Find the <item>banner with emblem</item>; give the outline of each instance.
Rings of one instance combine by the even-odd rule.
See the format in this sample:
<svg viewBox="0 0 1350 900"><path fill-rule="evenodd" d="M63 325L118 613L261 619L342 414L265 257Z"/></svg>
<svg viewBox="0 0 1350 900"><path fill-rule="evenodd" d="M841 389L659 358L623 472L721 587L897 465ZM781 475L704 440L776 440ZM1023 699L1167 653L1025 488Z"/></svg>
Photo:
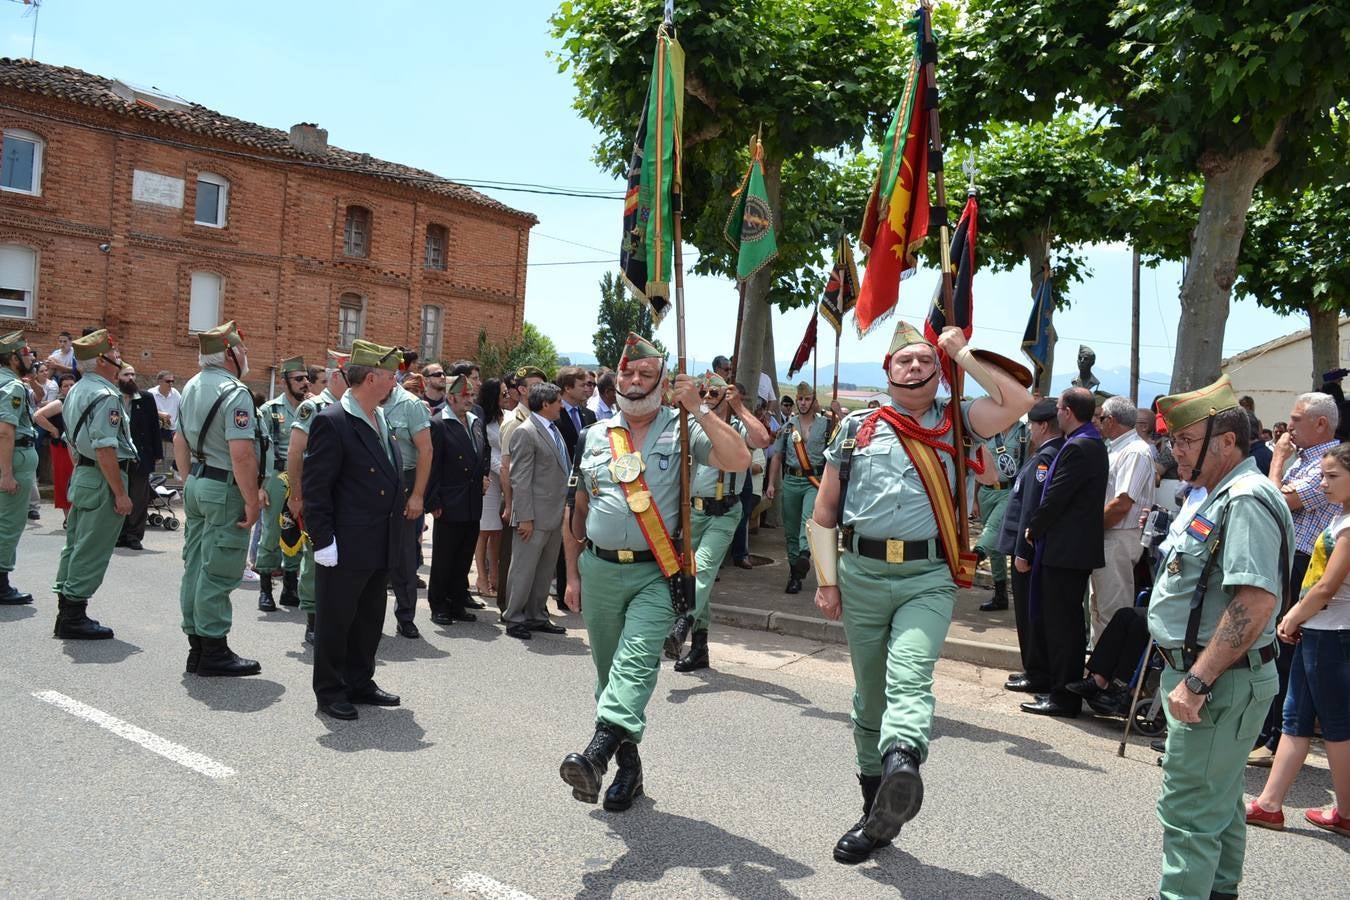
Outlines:
<svg viewBox="0 0 1350 900"><path fill-rule="evenodd" d="M751 140L751 161L739 188L733 195L734 201L724 228L724 237L737 254L736 276L741 283L747 281L770 263L778 255L772 212L763 175L763 148L759 138Z"/></svg>
<svg viewBox="0 0 1350 900"><path fill-rule="evenodd" d="M857 267L853 252L846 235L841 234L836 250L834 265L826 285L822 301L819 306L819 314L839 333L841 329L844 316L855 308L859 292Z"/></svg>
<svg viewBox="0 0 1350 900"><path fill-rule="evenodd" d="M1050 357L1050 353L1056 340L1052 319L1054 309L1052 273L1047 269L1035 297L1021 345L1023 352L1033 364L1035 382L1039 384Z"/></svg>

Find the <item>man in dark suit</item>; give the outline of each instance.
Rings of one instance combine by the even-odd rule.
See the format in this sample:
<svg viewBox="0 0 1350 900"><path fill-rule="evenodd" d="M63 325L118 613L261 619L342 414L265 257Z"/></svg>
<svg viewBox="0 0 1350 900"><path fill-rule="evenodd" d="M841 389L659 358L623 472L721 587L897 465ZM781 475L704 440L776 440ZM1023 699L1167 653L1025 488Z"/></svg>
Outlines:
<svg viewBox="0 0 1350 900"><path fill-rule="evenodd" d="M137 388L135 368L125 363L118 376L118 385L128 404L131 435L138 452L138 458L128 471L128 492L133 504L131 513L125 518L116 546L139 551L143 549L142 542L145 533L150 491L149 478L163 454L157 405L151 394Z"/></svg>
<svg viewBox="0 0 1350 900"><path fill-rule="evenodd" d="M1046 484L1038 506L1029 518L1025 535L1034 544L1029 607L1034 632L1047 658L1051 690L1020 706L1027 713L1075 718L1081 709L1082 698L1066 690L1066 685L1081 678L1086 648L1083 600L1092 569L1104 567L1104 508L1109 470L1108 452L1101 434L1092 422L1095 405L1093 394L1084 388L1070 388L1059 397L1056 416L1067 439L1047 471Z"/></svg>
<svg viewBox="0 0 1350 900"><path fill-rule="evenodd" d="M583 368L568 366L559 370L555 382L561 393L562 407L556 423L566 446L569 461L574 458L579 436L586 427L596 422L596 413L587 406L586 388L587 374ZM567 582L565 561L560 549L555 568L556 594L558 606L562 611Z"/></svg>
<svg viewBox="0 0 1350 900"><path fill-rule="evenodd" d="M302 478L304 519L317 566L313 685L320 712L338 719L356 719L356 704L398 706L400 698L379 688L374 681L375 658L385 616L388 572L399 542L398 524L404 505L399 452L380 405L394 388L401 350L356 340L345 372L349 387L339 402L331 404L314 417L306 447Z"/></svg>
<svg viewBox="0 0 1350 900"><path fill-rule="evenodd" d="M447 389L445 408L431 422L432 470L428 506L434 517L432 558L427 597L433 623L447 627L455 621L474 621L477 617L467 608L470 601L468 575L474 556L490 459L490 448L479 445L474 436L470 408L474 402L474 393L468 375L459 375Z"/></svg>
<svg viewBox="0 0 1350 900"><path fill-rule="evenodd" d="M1017 631L1024 671L1009 676L1004 689L1036 694L1048 691L1050 687L1048 665L1037 642L1033 640L1028 605L1031 565L1035 550L1025 535L1030 516L1038 507L1050 466L1065 441L1057 417L1055 399L1041 399L1028 414L1030 440L1034 451L1016 476L1011 496L1006 504L997 550L1013 560L1011 583Z"/></svg>

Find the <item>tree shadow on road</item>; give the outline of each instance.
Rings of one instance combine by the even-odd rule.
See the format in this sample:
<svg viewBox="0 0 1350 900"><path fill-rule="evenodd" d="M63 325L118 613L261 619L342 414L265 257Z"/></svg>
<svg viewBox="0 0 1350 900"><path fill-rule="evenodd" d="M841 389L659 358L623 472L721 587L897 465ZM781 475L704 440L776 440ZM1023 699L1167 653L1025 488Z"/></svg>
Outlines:
<svg viewBox="0 0 1350 900"><path fill-rule="evenodd" d="M979 876L925 864L909 853L891 847L874 855L873 859L878 865L861 868L859 873L872 880L900 892L906 897L947 898L995 897L1010 900L1049 900L1048 896L1027 887L1000 873L990 872Z"/></svg>
<svg viewBox="0 0 1350 900"><path fill-rule="evenodd" d="M542 635L536 633L530 641L521 641L528 652L543 656L588 656L590 651L587 645L580 639L566 636Z"/></svg>
<svg viewBox="0 0 1350 900"><path fill-rule="evenodd" d="M421 638L409 639L396 635L391 637L386 634L380 643L376 661L377 665L389 662L409 662L421 659L435 659L448 658L451 654Z"/></svg>
<svg viewBox="0 0 1350 900"><path fill-rule="evenodd" d="M437 635L459 639L469 639L484 642L491 642L497 640L502 634L494 623L480 619L475 622L455 622L451 625L439 625L429 624L428 628L434 628Z"/></svg>
<svg viewBox="0 0 1350 900"><path fill-rule="evenodd" d="M263 710L277 703L287 688L278 682L256 677L237 678L227 677L203 677L185 673L182 677L182 683L191 698L216 711L251 713Z"/></svg>
<svg viewBox="0 0 1350 900"><path fill-rule="evenodd" d="M682 676L699 681L694 687L671 689L667 695L667 701L673 704L681 704L694 697L725 692L738 692L798 708L803 716L848 724L851 720L850 714L845 712L831 712L820 709L804 696L782 685L750 678L712 670L702 670Z"/></svg>
<svg viewBox="0 0 1350 900"><path fill-rule="evenodd" d="M27 605L4 606L0 606L0 622L5 622L20 621L24 619L31 618L37 614L37 607L33 604L25 604Z"/></svg>
<svg viewBox="0 0 1350 900"><path fill-rule="evenodd" d="M640 797L629 811L622 813L591 812L591 816L607 825L612 835L624 841L628 850L605 869L585 873L577 897L591 900L608 899L627 884L657 884L670 869L695 869L715 889L732 897L789 898L796 896L781 883L785 880L802 879L815 873L811 867L707 822L657 811L649 797Z"/></svg>
<svg viewBox="0 0 1350 900"><path fill-rule="evenodd" d="M1083 771L1104 772L1102 768L1071 759L1054 750L1051 744L1021 736L1010 732L1000 731L935 715L932 731L932 737L934 741L944 737L960 738L987 744L1005 743L1010 745L1007 751L1009 755L1025 759L1033 763Z"/></svg>
<svg viewBox="0 0 1350 900"><path fill-rule="evenodd" d="M131 656L142 652L142 647L114 638L108 640L86 641L64 641L63 652L73 662L79 664L113 664L123 662Z"/></svg>
<svg viewBox="0 0 1350 900"><path fill-rule="evenodd" d="M416 752L436 745L424 740L426 732L416 721L412 710L403 707L391 708L359 706L359 718L353 721L337 720L316 712L316 716L329 731L317 738L317 743L326 749L349 753L370 750L386 752Z"/></svg>

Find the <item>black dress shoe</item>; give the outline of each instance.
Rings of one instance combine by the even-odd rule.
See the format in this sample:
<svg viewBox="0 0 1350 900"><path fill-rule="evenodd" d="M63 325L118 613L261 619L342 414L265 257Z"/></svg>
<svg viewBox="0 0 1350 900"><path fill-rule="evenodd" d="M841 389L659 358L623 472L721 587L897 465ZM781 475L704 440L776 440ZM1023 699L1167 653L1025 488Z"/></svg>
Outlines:
<svg viewBox="0 0 1350 900"><path fill-rule="evenodd" d="M802 581L798 578L794 576L791 576L788 581L785 589L785 593L790 594L799 594L802 588Z"/></svg>
<svg viewBox="0 0 1350 900"><path fill-rule="evenodd" d="M1030 714L1068 718L1076 718L1079 713L1079 709L1057 701L1047 696L1043 696L1031 701L1020 703L1021 710Z"/></svg>
<svg viewBox="0 0 1350 900"><path fill-rule="evenodd" d="M442 626L447 626L452 625L454 620L449 612L433 612L430 617L430 621L434 624Z"/></svg>
<svg viewBox="0 0 1350 900"><path fill-rule="evenodd" d="M736 559L734 565L739 568L747 570L752 570L754 567L748 558Z"/></svg>
<svg viewBox="0 0 1350 900"><path fill-rule="evenodd" d="M420 637L420 632L415 623L410 621L406 622L399 622L397 626L397 632L400 636L411 639L415 639Z"/></svg>
<svg viewBox="0 0 1350 900"><path fill-rule="evenodd" d="M567 628L557 625L548 620L543 622L529 623L527 627L530 631L556 635L567 634Z"/></svg>
<svg viewBox="0 0 1350 900"><path fill-rule="evenodd" d="M465 622L474 622L478 620L476 615L465 610L458 610L450 613L451 620Z"/></svg>
<svg viewBox="0 0 1350 900"><path fill-rule="evenodd" d="M1006 600L1000 601L995 598L991 598L980 605L979 610L984 612L1008 610L1008 603Z"/></svg>
<svg viewBox="0 0 1350 900"><path fill-rule="evenodd" d="M507 627L505 632L508 636L522 640L528 640L532 639L532 634L530 628L523 624L512 624Z"/></svg>
<svg viewBox="0 0 1350 900"><path fill-rule="evenodd" d="M355 704L388 707L396 707L400 705L401 701L399 696L372 685L371 687L364 691L350 696L350 703Z"/></svg>
<svg viewBox="0 0 1350 900"><path fill-rule="evenodd" d="M1049 683L1031 679L1024 675L1010 677L1005 683L1004 690L1037 694L1044 693L1050 689Z"/></svg>
<svg viewBox="0 0 1350 900"><path fill-rule="evenodd" d="M144 549L142 542L135 539L128 539L123 541L119 541L118 546L135 551L143 551Z"/></svg>
<svg viewBox="0 0 1350 900"><path fill-rule="evenodd" d="M355 720L358 716L358 711L352 703L344 701L335 701L330 703L318 702L318 712L336 719L345 720Z"/></svg>
<svg viewBox="0 0 1350 900"><path fill-rule="evenodd" d="M464 606L468 609L480 610L486 608L486 604L472 597L464 601Z"/></svg>

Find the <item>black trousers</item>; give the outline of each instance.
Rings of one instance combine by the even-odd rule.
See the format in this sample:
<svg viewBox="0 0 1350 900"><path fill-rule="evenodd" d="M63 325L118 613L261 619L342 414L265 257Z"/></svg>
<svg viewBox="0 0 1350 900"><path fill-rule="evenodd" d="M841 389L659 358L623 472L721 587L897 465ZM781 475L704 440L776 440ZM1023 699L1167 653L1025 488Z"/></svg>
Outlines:
<svg viewBox="0 0 1350 900"><path fill-rule="evenodd" d="M372 688L376 654L386 613L388 569L355 570L340 565L335 567L316 566L316 598L313 686L318 703L342 702Z"/></svg>
<svg viewBox="0 0 1350 900"><path fill-rule="evenodd" d="M1264 744L1273 751L1278 745L1282 731L1283 708L1294 655L1293 648L1288 645L1280 644L1280 654L1276 661L1276 665L1279 678L1279 690L1271 705L1257 743ZM1293 556L1289 586L1290 596L1296 600L1299 596L1303 580L1310 562L1310 555L1296 550ZM1288 611L1281 605L1278 619L1282 620L1284 613ZM1283 598L1277 598L1277 604L1283 604Z"/></svg>
<svg viewBox="0 0 1350 900"><path fill-rule="evenodd" d="M134 540L139 542L143 539L146 529L150 489L148 474L141 475L133 472L128 474L128 493L132 503L132 511L123 521L120 537L123 541Z"/></svg>
<svg viewBox="0 0 1350 900"><path fill-rule="evenodd" d="M497 590L496 600L499 611L504 613L507 607L507 579L509 572L512 550L512 541L516 530L508 524L504 524L501 530L498 553L497 576L496 580Z"/></svg>
<svg viewBox="0 0 1350 900"><path fill-rule="evenodd" d="M431 570L428 582L428 603L433 613L453 613L466 611L466 604L470 597L468 575L473 562L476 543L479 531L479 520L464 522L448 521L443 517L434 521ZM499 597L503 592L504 582L499 582Z"/></svg>
<svg viewBox="0 0 1350 900"><path fill-rule="evenodd" d="M1044 655L1043 647L1034 639L1028 606L1030 583L1030 573L1020 573L1010 564L1010 581L1019 646L1024 672L1032 682L1049 682L1048 663Z"/></svg>
<svg viewBox="0 0 1350 900"><path fill-rule="evenodd" d="M1116 679L1129 684L1149 642L1146 607L1130 607L1117 610L1099 636L1087 666L1089 671L1109 679Z"/></svg>
<svg viewBox="0 0 1350 900"><path fill-rule="evenodd" d="M1067 684L1082 678L1086 648L1086 625L1084 611L1084 598L1091 572L1086 569L1073 569L1042 565L1040 569L1040 595L1038 599L1038 615L1033 623L1039 650L1045 657L1051 686L1050 699L1072 709L1081 709L1081 698L1064 689Z"/></svg>
<svg viewBox="0 0 1350 900"><path fill-rule="evenodd" d="M389 582L395 596L395 617L401 623L413 623L418 594L417 573L420 564L421 532L423 519L412 519L400 518L396 526L400 530L394 558L390 561ZM402 476L405 501L410 494L415 481L415 469L405 469Z"/></svg>

